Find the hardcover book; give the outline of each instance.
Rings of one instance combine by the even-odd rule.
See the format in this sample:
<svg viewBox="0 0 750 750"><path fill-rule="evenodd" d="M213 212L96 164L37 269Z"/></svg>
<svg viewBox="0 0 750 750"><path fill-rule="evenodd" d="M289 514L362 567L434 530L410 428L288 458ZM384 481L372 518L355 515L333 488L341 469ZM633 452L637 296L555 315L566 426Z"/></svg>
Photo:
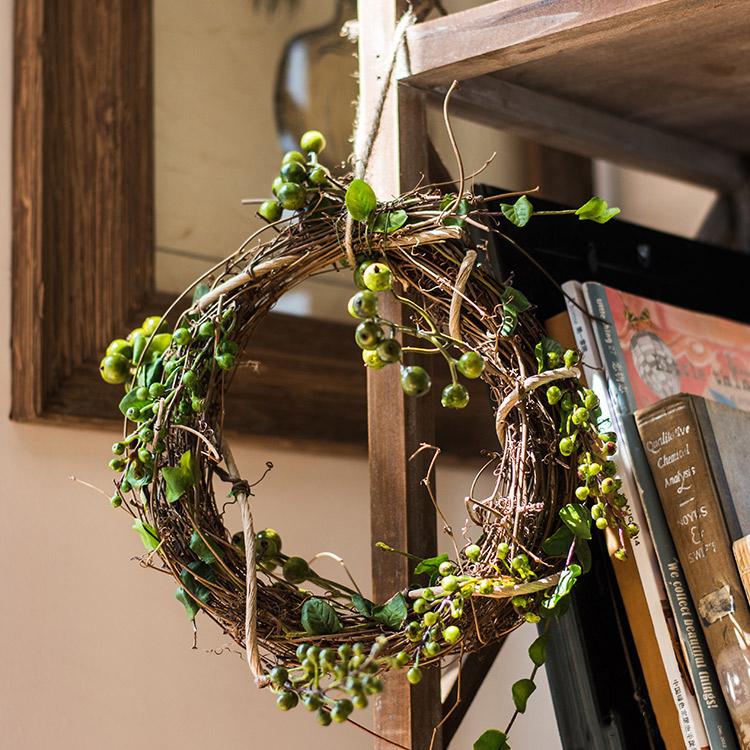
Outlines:
<svg viewBox="0 0 750 750"><path fill-rule="evenodd" d="M583 287L594 335L601 358L613 420L625 439L626 450L638 488L656 556L711 748L734 748L737 743L702 631L695 626L697 616L690 597L686 596L687 585L638 433L633 416L635 411L681 390L736 404L741 394L741 370L750 371L750 336L747 328L737 323L681 309L589 282ZM635 506L637 493L629 497Z"/></svg>
<svg viewBox="0 0 750 750"><path fill-rule="evenodd" d="M636 413L636 421L691 595L698 612L698 618L719 676L719 681L742 747L750 749L750 612L732 552L732 541L742 535L740 517L746 518L748 482L746 469L747 457L743 436L750 436L750 415L691 395L681 394L665 399ZM739 421L744 428L736 432Z"/></svg>

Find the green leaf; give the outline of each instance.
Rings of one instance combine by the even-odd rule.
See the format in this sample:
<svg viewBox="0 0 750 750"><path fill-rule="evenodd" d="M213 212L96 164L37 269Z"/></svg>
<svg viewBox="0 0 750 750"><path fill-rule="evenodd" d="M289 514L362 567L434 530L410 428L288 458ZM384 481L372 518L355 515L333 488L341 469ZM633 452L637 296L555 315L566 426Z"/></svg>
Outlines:
<svg viewBox="0 0 750 750"><path fill-rule="evenodd" d="M452 215L445 217L442 222L444 226L458 226L460 227L465 225L465 220L463 217L469 214L470 206L467 200L462 198L459 202ZM441 211L452 205L455 201L455 194L450 193L445 195L442 200L440 207Z"/></svg>
<svg viewBox="0 0 750 750"><path fill-rule="evenodd" d="M591 539L591 515L589 510L586 506L579 503L565 505L559 513L561 519L576 537L587 540Z"/></svg>
<svg viewBox="0 0 750 750"><path fill-rule="evenodd" d="M372 227L372 232L389 233L395 231L400 228L406 223L408 216L404 210L399 209L394 211L386 210L379 213L375 218Z"/></svg>
<svg viewBox="0 0 750 750"><path fill-rule="evenodd" d="M210 287L206 282L201 282L196 285L193 291L192 300L192 305L195 305L198 300L203 296L210 291Z"/></svg>
<svg viewBox="0 0 750 750"><path fill-rule="evenodd" d="M500 299L503 305L511 306L519 313L528 310L531 306L531 304L524 294L515 288L508 286L504 291Z"/></svg>
<svg viewBox="0 0 750 750"><path fill-rule="evenodd" d="M134 387L122 398L119 404L119 408L122 414L126 416L128 409L132 407L140 409L147 404L150 403L147 399L139 399L136 394L138 389Z"/></svg>
<svg viewBox="0 0 750 750"><path fill-rule="evenodd" d="M528 678L523 678L512 685L512 693L514 704L519 713L524 713L526 709L527 701L536 688L535 682Z"/></svg>
<svg viewBox="0 0 750 750"><path fill-rule="evenodd" d="M439 572L439 566L444 562L448 561L449 557L447 554L443 553L434 557L424 559L418 563L414 570L415 575L426 574L431 577Z"/></svg>
<svg viewBox="0 0 750 750"><path fill-rule="evenodd" d="M528 650L529 656L533 664L537 667L539 667L543 665L546 659L546 649L548 638L548 634L542 634L531 644Z"/></svg>
<svg viewBox="0 0 750 750"><path fill-rule="evenodd" d="M533 214L533 206L526 196L522 194L513 205L504 203L500 204L501 210L506 219L516 226L521 227L525 226L528 222Z"/></svg>
<svg viewBox="0 0 750 750"><path fill-rule="evenodd" d="M207 564L215 563L216 559L214 554L207 544L206 544L197 531L194 531L191 537L189 544L190 549L197 555L200 560Z"/></svg>
<svg viewBox="0 0 750 750"><path fill-rule="evenodd" d="M518 316L516 309L514 307L507 305L502 305L502 322L500 330L500 334L503 336L508 336L512 334L517 326Z"/></svg>
<svg viewBox="0 0 750 750"><path fill-rule="evenodd" d="M200 608L200 603L205 604L210 600L211 591L193 576L193 571L203 578L211 581L216 577L211 570L204 563L194 562L189 565L189 569L183 568L180 573L180 579L183 585L176 590L175 596L183 605L189 619L194 620Z"/></svg>
<svg viewBox="0 0 750 750"><path fill-rule="evenodd" d="M166 500L171 504L181 498L186 491L196 483L195 469L192 452L189 449L180 456L179 466L175 467L165 467L160 470L167 486Z"/></svg>
<svg viewBox="0 0 750 750"><path fill-rule="evenodd" d="M587 573L591 570L592 562L592 554L588 542L580 538L576 542L576 546L574 552L575 556L581 565L583 573Z"/></svg>
<svg viewBox="0 0 750 750"><path fill-rule="evenodd" d="M355 609L361 614L366 617L372 617L374 605L373 602L358 594L355 593L351 595L352 603Z"/></svg>
<svg viewBox="0 0 750 750"><path fill-rule="evenodd" d="M217 577L215 571L211 566L201 561L194 561L188 564L188 569L199 577L212 582L217 582Z"/></svg>
<svg viewBox="0 0 750 750"><path fill-rule="evenodd" d="M580 220L591 220L601 224L605 223L615 216L620 213L620 209L615 207L609 208L606 201L598 197L593 197L577 210L574 214L578 215Z"/></svg>
<svg viewBox="0 0 750 750"><path fill-rule="evenodd" d="M377 205L377 200L374 192L370 186L364 181L360 179L354 179L347 189L345 196L345 204L348 212L356 221L365 222Z"/></svg>
<svg viewBox="0 0 750 750"><path fill-rule="evenodd" d="M551 352L555 352L562 359L563 351L562 346L553 338L544 336L541 340L535 347L535 356L538 367L538 373L540 373L547 369L547 355Z"/></svg>
<svg viewBox="0 0 750 750"><path fill-rule="evenodd" d="M128 465L123 478L127 480L133 488L139 488L144 486L151 482L152 476L151 469L144 467L141 465L139 469L140 473L139 476L136 476L136 465L131 462Z"/></svg>
<svg viewBox="0 0 750 750"><path fill-rule="evenodd" d="M553 534L542 543L542 550L548 555L554 557L559 557L567 555L574 537L573 533L567 526L563 525Z"/></svg>
<svg viewBox="0 0 750 750"><path fill-rule="evenodd" d="M488 729L473 743L473 750L510 750L505 733L495 729Z"/></svg>
<svg viewBox="0 0 750 750"><path fill-rule="evenodd" d="M342 630L342 625L337 614L331 605L322 599L313 597L307 600L302 607L301 618L302 626L307 633L313 635L327 635L337 633Z"/></svg>
<svg viewBox="0 0 750 750"><path fill-rule="evenodd" d="M373 619L387 627L396 630L400 629L408 614L408 605L404 596L400 592L396 594L384 604L375 607L373 611Z"/></svg>
<svg viewBox="0 0 750 750"><path fill-rule="evenodd" d="M156 530L149 524L137 518L133 523L132 527L139 535L147 551L153 551L158 547L160 540Z"/></svg>

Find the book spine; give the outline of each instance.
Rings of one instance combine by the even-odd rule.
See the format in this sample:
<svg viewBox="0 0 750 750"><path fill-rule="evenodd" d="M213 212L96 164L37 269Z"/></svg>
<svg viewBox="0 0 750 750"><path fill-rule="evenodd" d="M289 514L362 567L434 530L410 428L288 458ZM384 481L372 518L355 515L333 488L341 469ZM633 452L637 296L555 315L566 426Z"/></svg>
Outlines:
<svg viewBox="0 0 750 750"><path fill-rule="evenodd" d="M728 717L723 724L715 718L702 688L701 674L707 661L705 641L695 624L696 618L692 604L686 594L687 588L632 415L635 410L635 400L628 379L625 361L612 319L604 288L598 284L585 284L584 289L588 309L592 316L591 326L600 356L603 373L605 396L610 406L610 419L623 440L615 459L622 474L624 491L629 501L634 520L644 532L633 540L633 552L641 577L662 656L682 722L687 747L709 746L712 750L736 749ZM709 680L714 695L719 693L715 672Z"/></svg>
<svg viewBox="0 0 750 750"><path fill-rule="evenodd" d="M750 750L750 690L748 645L750 641L750 612L736 567L714 475L721 467L711 466L702 434L711 430L710 421L700 421L691 396L679 395L665 400L636 414L637 424L667 522L671 530L690 593L700 616L699 622L706 639L711 656L721 678L720 683L743 750ZM714 707L719 710L718 692L711 695L712 686L707 684L703 695L713 697Z"/></svg>

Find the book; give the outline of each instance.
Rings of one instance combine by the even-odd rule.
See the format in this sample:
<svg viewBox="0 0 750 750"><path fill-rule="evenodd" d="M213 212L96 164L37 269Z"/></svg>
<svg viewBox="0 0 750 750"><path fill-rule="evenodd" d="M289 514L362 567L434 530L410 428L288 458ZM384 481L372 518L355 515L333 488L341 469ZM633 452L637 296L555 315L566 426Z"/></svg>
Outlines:
<svg viewBox="0 0 750 750"><path fill-rule="evenodd" d="M624 437L638 489L641 502L688 668L711 748L738 747L725 702L716 698L721 692L702 631L695 626L697 615L687 592L687 585L632 414L681 389L732 404L732 391L741 390L741 370L750 371L750 341L747 328L741 324L678 308L588 282L583 287L597 344L601 354L613 414ZM734 394L750 402L745 393Z"/></svg>
<svg viewBox="0 0 750 750"><path fill-rule="evenodd" d="M747 514L747 450L744 451L744 464L732 459L742 456L737 444L750 434L750 420L742 432L731 432L737 426L733 408L709 403L697 396L679 393L635 413L636 422L665 514L710 653L719 675L719 681L742 748L750 750L750 611L732 551L732 537L741 537L739 516ZM735 504L729 483L731 477L742 503ZM723 462L723 449L727 449L727 461Z"/></svg>
<svg viewBox="0 0 750 750"><path fill-rule="evenodd" d="M708 738L687 670L677 632L651 539L646 532L627 542L628 559L613 565L636 643L637 649L663 741L668 749L709 747ZM620 432L617 416L611 408L607 381L591 320L586 310L586 302L581 283L568 281L562 286L567 298L568 312L578 348L581 352L584 375L589 386L599 396L603 419ZM647 523L640 503L626 443L623 439L614 458L623 482L623 492L629 499L634 521L645 531ZM613 547L619 547L619 540L613 540Z"/></svg>

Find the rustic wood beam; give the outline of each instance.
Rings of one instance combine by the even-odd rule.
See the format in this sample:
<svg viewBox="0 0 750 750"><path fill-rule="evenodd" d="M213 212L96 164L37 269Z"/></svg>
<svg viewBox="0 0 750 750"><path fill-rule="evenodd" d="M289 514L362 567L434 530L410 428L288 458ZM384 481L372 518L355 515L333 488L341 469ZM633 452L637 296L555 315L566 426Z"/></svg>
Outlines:
<svg viewBox="0 0 750 750"><path fill-rule="evenodd" d="M370 452L371 528L373 542L383 540L396 548L422 556L435 554L437 533L434 508L420 483L426 472L426 456L409 460L421 441L434 442L434 401L428 397L419 400L405 397L399 385L399 370L394 367L368 373L368 419ZM417 92L391 85L366 177L380 198L388 198L417 183L427 163L423 98ZM411 687L401 673L385 677L386 688L374 702L374 730L391 741L414 750L428 750L434 728L441 719L439 669L426 670L423 683ZM369 129L389 67L395 27L407 4L401 0L389 0L378 3L359 0L360 124ZM410 567L408 559L400 555L389 555L375 549L373 553L373 596L381 602L409 584ZM399 322L406 317L398 303L386 296L381 305L383 316ZM392 746L384 740L375 740L375 750L392 750ZM439 735L432 747L438 750L442 747Z"/></svg>
<svg viewBox="0 0 750 750"><path fill-rule="evenodd" d="M426 21L411 28L408 33L410 65L410 79L423 85L449 84L454 79L463 80L552 56L571 49L626 36L638 28L661 22L675 14L700 17L703 3L686 0L619 0L615 3L604 0L563 0L520 2L516 0L497 0L471 9Z"/></svg>
<svg viewBox="0 0 750 750"><path fill-rule="evenodd" d="M685 137L670 134L549 95L530 90L491 76L461 82L451 97L451 107L456 113L480 123L508 131L545 145L590 158L600 158L712 187L724 192L735 192L747 183L747 170L741 157L733 152ZM442 102L445 92L442 88L422 89L436 103Z"/></svg>

